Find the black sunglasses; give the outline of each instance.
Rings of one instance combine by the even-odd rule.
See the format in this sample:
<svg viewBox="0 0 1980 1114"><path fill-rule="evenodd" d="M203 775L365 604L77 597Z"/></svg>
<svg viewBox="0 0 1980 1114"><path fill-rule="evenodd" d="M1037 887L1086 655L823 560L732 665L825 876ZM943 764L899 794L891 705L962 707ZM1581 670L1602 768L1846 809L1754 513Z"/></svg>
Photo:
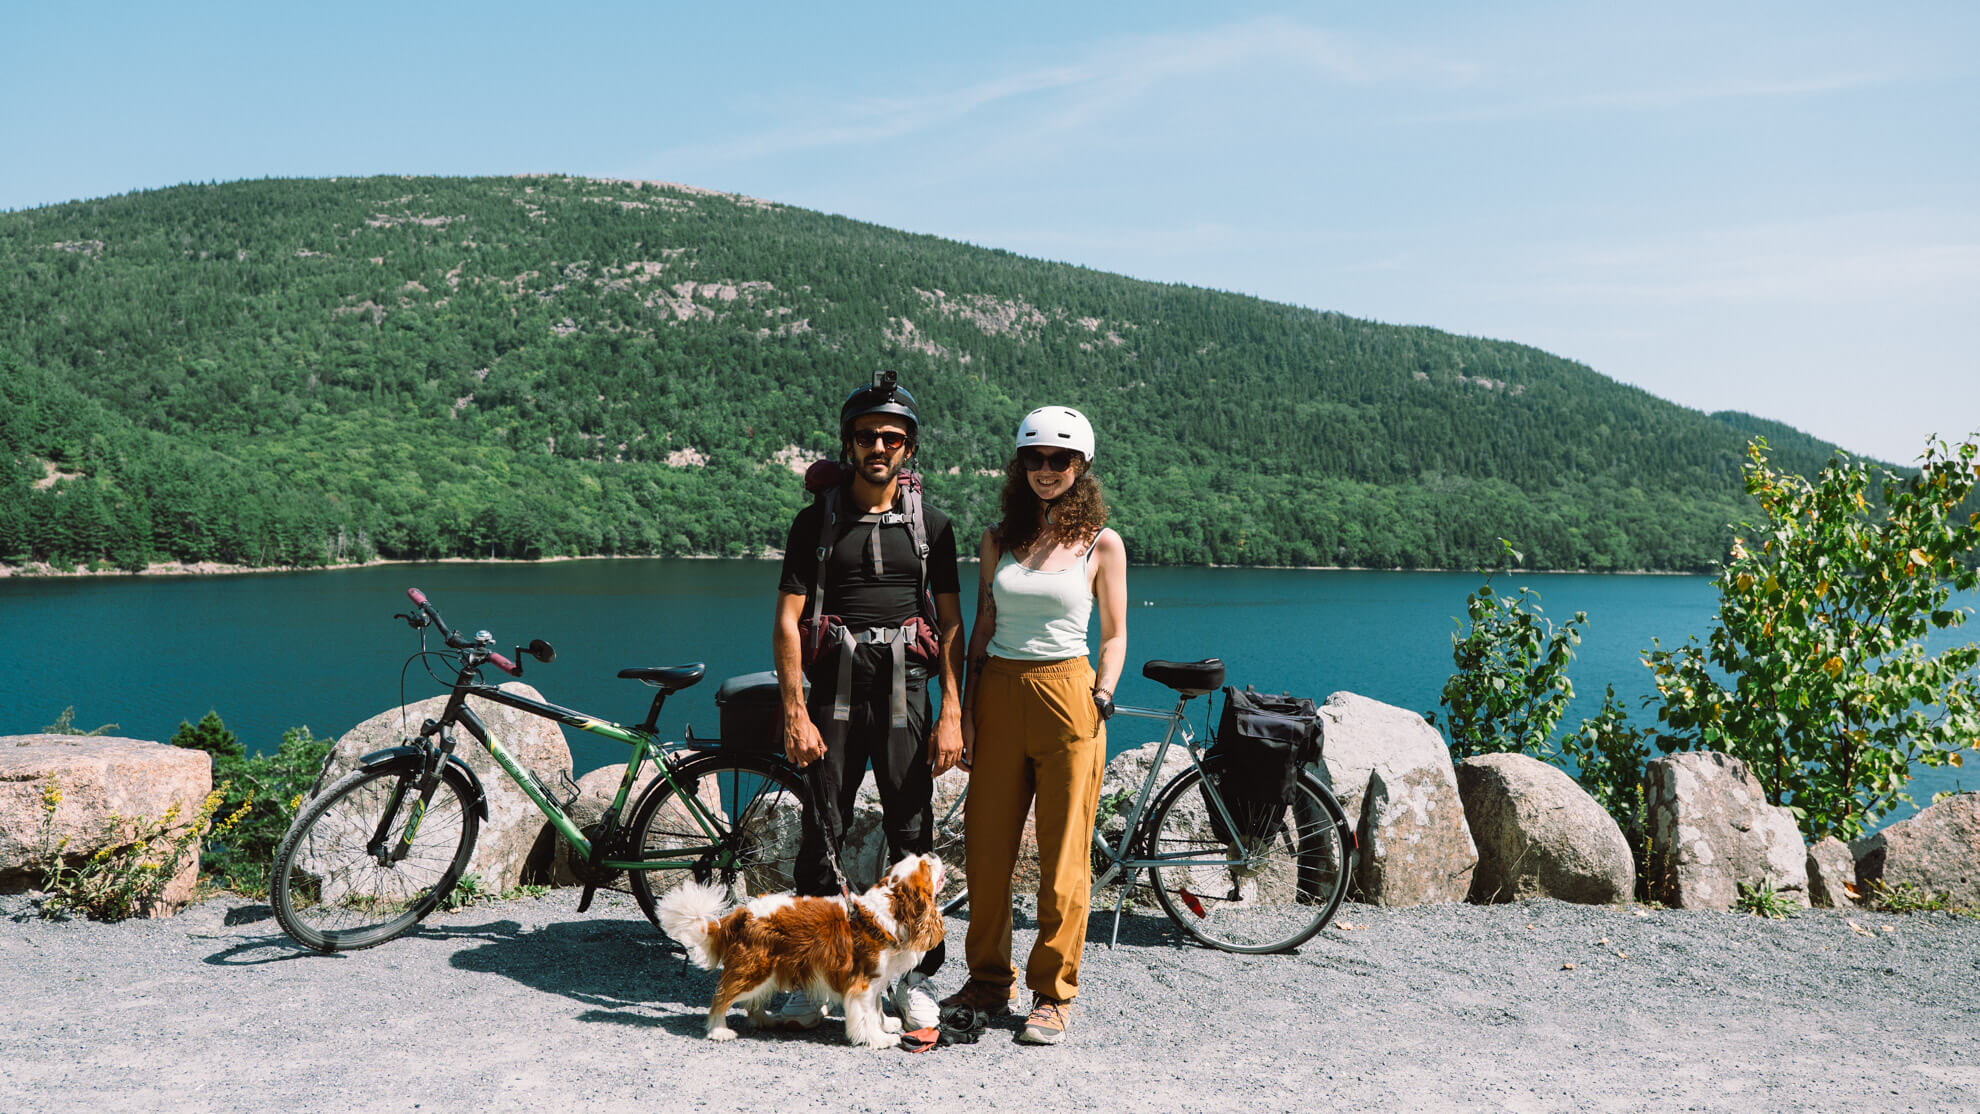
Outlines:
<svg viewBox="0 0 1980 1114"><path fill-rule="evenodd" d="M902 447L907 441L906 435L895 431L857 430L852 435L853 444L862 449L871 449L877 444L881 444L890 452Z"/></svg>
<svg viewBox="0 0 1980 1114"><path fill-rule="evenodd" d="M1018 450L1018 457L1023 467L1028 471L1049 470L1055 472L1063 472L1071 468L1074 461L1082 458L1077 452L1067 450L1054 453L1049 455L1035 448L1025 447Z"/></svg>

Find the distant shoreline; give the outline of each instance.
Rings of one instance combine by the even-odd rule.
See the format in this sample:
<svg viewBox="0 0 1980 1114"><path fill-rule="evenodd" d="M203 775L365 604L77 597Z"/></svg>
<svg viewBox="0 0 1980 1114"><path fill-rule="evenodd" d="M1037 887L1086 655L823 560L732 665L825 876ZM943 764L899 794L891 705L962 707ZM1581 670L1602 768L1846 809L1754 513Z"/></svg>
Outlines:
<svg viewBox="0 0 1980 1114"><path fill-rule="evenodd" d="M708 554L691 554L670 558L642 555L553 556L533 559L452 557L432 559L384 559L305 566L243 566L209 562L157 562L137 571L114 568L94 570L81 566L65 571L36 561L19 566L0 564L0 579L55 579L145 577L193 577L274 574L295 574L391 566L474 564L479 565L541 565L579 561L675 559L680 560L747 560L782 561L783 552L768 549L753 556L730 557ZM1442 573L1472 573L1482 575L1488 570L1467 568L1425 567L1420 568L1343 566L1232 565L1216 564L1185 566L1134 566L1287 571ZM1516 568L1505 572L1516 575L1708 576L1709 572L1641 569L1609 570L1558 568L1536 569ZM976 563L976 556L959 554L958 563Z"/></svg>

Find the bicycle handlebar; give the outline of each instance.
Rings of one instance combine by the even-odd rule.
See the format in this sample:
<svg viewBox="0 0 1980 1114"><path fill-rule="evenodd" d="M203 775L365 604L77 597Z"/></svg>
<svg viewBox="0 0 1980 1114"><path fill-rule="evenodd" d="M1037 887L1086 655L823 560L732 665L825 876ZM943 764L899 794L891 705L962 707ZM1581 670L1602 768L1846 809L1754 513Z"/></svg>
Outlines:
<svg viewBox="0 0 1980 1114"><path fill-rule="evenodd" d="M423 591L417 588L408 588L406 594L418 611L442 633L446 645L452 649L475 652L484 652L486 661L512 676L522 677L522 669L505 656L491 650L484 650L486 643L481 639L470 639L460 635L449 628Z"/></svg>

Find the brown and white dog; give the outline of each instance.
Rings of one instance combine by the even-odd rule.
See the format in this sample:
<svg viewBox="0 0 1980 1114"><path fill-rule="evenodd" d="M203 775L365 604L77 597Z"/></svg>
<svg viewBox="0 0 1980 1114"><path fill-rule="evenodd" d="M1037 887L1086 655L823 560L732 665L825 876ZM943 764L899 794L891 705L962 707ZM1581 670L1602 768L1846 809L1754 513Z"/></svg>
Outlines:
<svg viewBox="0 0 1980 1114"><path fill-rule="evenodd" d="M777 991L802 990L816 1002L843 1001L848 1041L856 1045L884 1049L899 1044L900 1022L882 1010L881 994L944 939L944 922L935 898L942 884L944 864L934 855L911 855L892 868L888 876L856 899L853 915L839 897L762 896L732 908L722 886L691 882L661 897L657 909L664 932L687 948L690 958L703 969L723 971L707 1014L707 1038L727 1041L738 1035L725 1024L730 1004L741 1004L758 1030L767 1027L766 1001Z"/></svg>

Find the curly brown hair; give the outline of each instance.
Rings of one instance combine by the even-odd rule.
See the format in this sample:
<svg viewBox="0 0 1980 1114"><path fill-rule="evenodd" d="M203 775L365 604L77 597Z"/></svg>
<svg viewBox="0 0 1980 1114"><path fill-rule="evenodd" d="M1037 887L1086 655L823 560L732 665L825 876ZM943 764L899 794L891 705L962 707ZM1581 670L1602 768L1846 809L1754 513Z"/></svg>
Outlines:
<svg viewBox="0 0 1980 1114"><path fill-rule="evenodd" d="M1085 457L1079 457L1076 465L1077 476L1066 494L1054 501L1054 518L1050 525L1060 540L1076 545L1090 545L1108 520L1109 511L1101 484ZM993 529L1000 546L1005 552L1026 549L1038 541L1045 530L1045 505L1031 488L1021 456L1014 455L1007 464L1001 498L1003 520Z"/></svg>

